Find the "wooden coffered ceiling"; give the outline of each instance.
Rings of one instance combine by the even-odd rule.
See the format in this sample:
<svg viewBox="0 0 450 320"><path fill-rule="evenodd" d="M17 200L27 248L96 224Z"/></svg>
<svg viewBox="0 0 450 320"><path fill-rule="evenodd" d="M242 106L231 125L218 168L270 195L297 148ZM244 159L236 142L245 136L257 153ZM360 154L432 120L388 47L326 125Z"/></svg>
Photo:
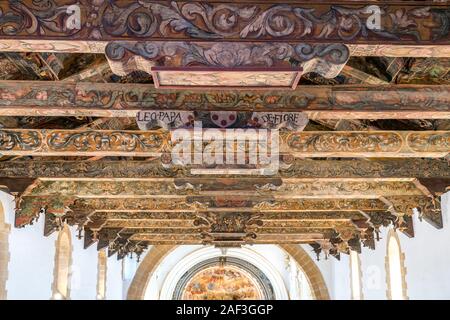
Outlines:
<svg viewBox="0 0 450 320"><path fill-rule="evenodd" d="M416 214L437 228L443 227L439 197L450 187L450 66L449 3L442 1L294 1L203 2L118 0L114 1L56 0L40 1L25 0L0 2L0 187L17 197L16 227L24 227L43 215L46 235L58 230L64 222L78 227L86 248L95 243L99 249L107 247L110 255L140 254L151 244L210 244L224 247L264 243L309 243L314 250L335 256L365 247L375 248L380 228L393 226L413 238L412 214ZM272 176L249 176L235 173L246 166L215 166L222 172L213 176L205 174L201 167L173 165L169 156L173 147L169 130L139 130L135 119L138 112L155 110L191 112L196 120L212 119L214 113L228 111L244 118L253 112L301 112L309 122L302 131L282 130L280 134L280 169ZM240 88L213 87L198 88L189 82L194 67L216 72L261 73L292 68L303 74L294 90L281 90L275 86L256 90L243 84ZM161 74L155 71L176 68L187 82L184 88L163 88Z"/></svg>

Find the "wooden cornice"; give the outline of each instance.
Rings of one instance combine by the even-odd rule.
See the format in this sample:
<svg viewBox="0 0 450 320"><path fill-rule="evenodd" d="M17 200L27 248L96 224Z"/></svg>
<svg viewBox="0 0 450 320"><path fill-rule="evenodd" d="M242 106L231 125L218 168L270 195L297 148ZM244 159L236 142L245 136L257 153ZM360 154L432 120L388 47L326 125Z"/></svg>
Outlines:
<svg viewBox="0 0 450 320"><path fill-rule="evenodd" d="M350 85L328 86L303 86L297 90L277 91L191 91L187 90L183 91L156 89L147 84L75 83L34 81L0 81L0 116L87 116L110 117L135 117L138 112L144 110L251 111L271 112L278 111L304 112L311 119L450 119L450 86L446 85Z"/></svg>

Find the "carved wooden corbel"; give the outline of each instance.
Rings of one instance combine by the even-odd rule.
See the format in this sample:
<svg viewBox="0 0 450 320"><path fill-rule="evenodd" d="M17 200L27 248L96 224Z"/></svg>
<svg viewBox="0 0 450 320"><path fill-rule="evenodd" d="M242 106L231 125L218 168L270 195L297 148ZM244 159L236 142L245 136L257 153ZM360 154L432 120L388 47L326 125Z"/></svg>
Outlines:
<svg viewBox="0 0 450 320"><path fill-rule="evenodd" d="M408 196L386 197L380 198L390 206L390 211L399 217L398 224L404 225L403 221L399 218L403 217L407 216L411 217L414 213L414 209L417 209L419 213L419 219L423 219L435 227L439 229L443 227L442 214L439 196L427 196ZM406 229L411 229L411 226L407 226Z"/></svg>
<svg viewBox="0 0 450 320"><path fill-rule="evenodd" d="M426 221L436 228L441 230L443 227L443 219L441 207L441 202L439 197L431 197L429 201L420 203L417 208L419 212L419 218L422 222L422 219Z"/></svg>
<svg viewBox="0 0 450 320"><path fill-rule="evenodd" d="M337 76L345 65L349 57L349 49L343 44L322 44L274 43L268 42L264 43L250 42L241 43L231 42L185 42L177 41L155 42L127 42L113 41L106 46L106 56L114 73L122 76L134 71L140 70L152 74L156 87L176 88L185 87L240 87L295 88L300 78L301 74L314 72L328 78L333 78ZM255 80L256 74L259 79Z"/></svg>

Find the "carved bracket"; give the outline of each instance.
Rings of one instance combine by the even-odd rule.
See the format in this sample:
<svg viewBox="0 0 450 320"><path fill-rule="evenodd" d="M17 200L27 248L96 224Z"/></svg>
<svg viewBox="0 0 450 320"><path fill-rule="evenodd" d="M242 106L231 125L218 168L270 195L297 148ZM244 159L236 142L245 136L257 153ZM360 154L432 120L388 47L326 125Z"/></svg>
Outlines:
<svg viewBox="0 0 450 320"><path fill-rule="evenodd" d="M182 87L288 87L295 88L299 79L300 72L304 73L315 72L327 78L334 78L339 74L349 58L349 49L344 44L304 44L278 43L192 42L168 41L170 42L110 42L106 48L106 56L113 72L119 75L125 75L133 71L141 70L153 75L155 86L175 88Z"/></svg>

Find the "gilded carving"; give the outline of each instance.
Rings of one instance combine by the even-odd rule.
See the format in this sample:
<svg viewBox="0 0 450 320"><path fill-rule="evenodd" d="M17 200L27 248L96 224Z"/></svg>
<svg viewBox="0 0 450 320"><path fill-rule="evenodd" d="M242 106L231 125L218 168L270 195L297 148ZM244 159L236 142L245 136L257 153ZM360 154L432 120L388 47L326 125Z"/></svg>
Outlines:
<svg viewBox="0 0 450 320"><path fill-rule="evenodd" d="M267 43L247 43L225 42L216 43L198 42L180 42L176 41L156 42L123 42L117 41L109 43L106 47L106 54L113 72L120 75L125 75L133 71L141 70L152 73L154 67L169 67L180 68L187 67L186 72L191 65L213 68L222 68L232 70L248 67L255 68L283 68L298 69L297 65L301 66L304 73L315 72L329 78L333 78L337 76L349 58L349 50L344 44L313 44Z"/></svg>
<svg viewBox="0 0 450 320"><path fill-rule="evenodd" d="M35 151L41 146L42 142L42 137L40 133L35 131L31 131L19 132L11 130L0 130L0 150L7 151L21 150L28 151Z"/></svg>
<svg viewBox="0 0 450 320"><path fill-rule="evenodd" d="M324 181L283 181L281 186L275 186L271 184L263 185L248 183L248 190L237 184L230 185L223 194L240 196L245 195L262 195L266 196L269 194L289 196L297 198L320 196L332 197L356 195L363 196L379 196L384 195L388 196L403 195L424 195L412 181ZM157 195L171 195L175 196L204 195L216 195L214 184L211 182L211 190L208 186L197 185L197 187L178 187L171 181L100 181L41 181L29 192L29 196L43 196L63 193L67 195L95 197L100 198L118 196L124 198L132 196L147 198Z"/></svg>
<svg viewBox="0 0 450 320"><path fill-rule="evenodd" d="M385 132L379 133L375 132L368 134L361 134L357 132L334 133L322 132L309 133L307 132L302 132L301 134L291 133L286 134L285 141L289 147L296 151L309 153L320 152L369 152L398 152L402 146L403 142L401 136L396 133L389 133Z"/></svg>
<svg viewBox="0 0 450 320"><path fill-rule="evenodd" d="M437 131L435 134L431 135L424 134L420 132L416 132L408 134L407 138L409 147L416 152L422 152L447 151L447 153L450 153L450 132L446 131Z"/></svg>
<svg viewBox="0 0 450 320"><path fill-rule="evenodd" d="M15 178L21 177L42 178L165 178L178 178L198 176L191 173L192 166L163 165L160 159L143 161L110 161L106 160L98 161L21 161L6 161L0 162L0 176ZM421 178L450 178L450 165L446 159L397 159L375 160L368 161L359 159L349 160L313 160L295 159L290 162L285 162L280 158L281 166L277 176L284 178L319 178L323 177L334 178L385 178L389 177L404 178L414 177Z"/></svg>
<svg viewBox="0 0 450 320"><path fill-rule="evenodd" d="M381 201L377 199L320 199L299 199L295 200L281 200L263 201L255 205L255 209L262 211L270 211L287 210L292 211L299 210L303 211L315 210L319 211L324 210L334 210L338 211L343 210L386 210L386 205Z"/></svg>
<svg viewBox="0 0 450 320"><path fill-rule="evenodd" d="M8 130L2 129L0 133L0 152L6 155L22 155L26 153L44 155L103 155L146 156L160 156L171 151L174 145L171 141L171 133L160 130L149 131L67 130L49 130L15 129ZM338 131L332 132L318 131L291 132L283 130L280 134L280 152L297 156L306 157L334 156L339 157L372 156L392 156L401 157L407 154L414 157L442 157L448 155L450 134L448 131L424 131L417 133L406 131L380 131L376 132L368 131ZM234 140L235 149L239 144Z"/></svg>
<svg viewBox="0 0 450 320"><path fill-rule="evenodd" d="M57 131L49 134L47 138L47 145L51 151L62 151L73 150L82 152L97 151L122 152L156 152L161 150L165 142L165 135L155 132L146 133L142 132L138 133L118 131L104 132L73 132Z"/></svg>
<svg viewBox="0 0 450 320"><path fill-rule="evenodd" d="M304 86L300 89L281 92L272 90L266 91L234 90L220 91L158 90L146 84L126 84L72 83L35 81L0 82L0 115L43 115L64 116L70 114L107 117L126 116L135 117L140 110L182 110L205 111L210 110L233 111L265 111L269 112L282 111L306 112L310 119L333 118L338 114L347 118L373 117L376 110L376 118L397 118L402 117L423 119L442 118L450 118L448 106L450 102L448 86L432 86L428 85L414 86L403 85L393 86L373 86L367 85L349 86Z"/></svg>
<svg viewBox="0 0 450 320"><path fill-rule="evenodd" d="M235 4L216 2L208 4L200 2L177 2L163 3L155 1L139 1L133 0L117 2L101 1L94 3L82 1L83 10L67 11L67 5L74 3L63 0L37 1L6 2L0 6L0 34L3 38L16 37L35 37L40 36L46 38L69 37L73 39L105 40L134 38L157 39L167 38L216 40L220 39L245 40L256 39L260 40L283 39L292 39L306 41L359 42L396 42L403 41L407 43L424 42L446 43L448 36L448 10L444 5L420 6L415 3L404 5L385 5L382 9L375 5L349 4L345 6L316 3L286 4L269 3L265 2L252 4Z"/></svg>

